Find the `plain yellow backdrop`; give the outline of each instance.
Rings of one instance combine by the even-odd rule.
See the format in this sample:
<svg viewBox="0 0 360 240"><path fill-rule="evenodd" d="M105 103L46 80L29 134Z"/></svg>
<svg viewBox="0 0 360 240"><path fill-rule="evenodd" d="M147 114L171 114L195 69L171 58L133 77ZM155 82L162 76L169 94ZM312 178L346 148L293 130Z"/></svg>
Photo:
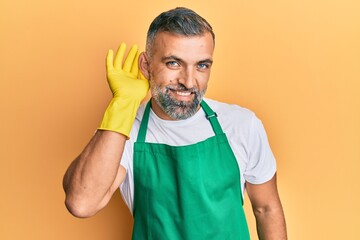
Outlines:
<svg viewBox="0 0 360 240"><path fill-rule="evenodd" d="M251 109L262 119L278 164L278 184L287 220L289 240L334 239L359 239L360 186L360 2L355 0L294 0L256 1L232 0L225 1L175 0L96 1L0 0L0 199L0 239L9 240L27 239L40 240L104 239L108 240L131 239L132 219L118 192L106 208L91 219L76 219L65 210L62 177L68 165L79 154L94 132L111 97L105 78L105 55L109 48L117 49L119 42L136 43L144 47L146 31L151 20L161 12L177 6L189 6L210 21L216 33L216 45L213 70L207 96ZM253 240L257 239L254 220L248 199L245 204Z"/></svg>

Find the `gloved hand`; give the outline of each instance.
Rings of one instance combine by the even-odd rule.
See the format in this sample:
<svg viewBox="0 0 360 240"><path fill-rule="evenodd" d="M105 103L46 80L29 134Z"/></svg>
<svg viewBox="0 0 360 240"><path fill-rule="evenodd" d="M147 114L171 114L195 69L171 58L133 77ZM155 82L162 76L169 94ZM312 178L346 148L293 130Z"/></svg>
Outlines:
<svg viewBox="0 0 360 240"><path fill-rule="evenodd" d="M106 110L99 129L114 131L122 134L129 138L130 132L139 106L141 102L146 96L149 89L149 84L147 79L143 76L139 70L138 63L139 51L136 45L132 46L123 64L122 63L126 48L126 44L122 42L115 57L115 61L113 61L113 51L109 50L106 58L107 78L110 88L113 94L113 98Z"/></svg>

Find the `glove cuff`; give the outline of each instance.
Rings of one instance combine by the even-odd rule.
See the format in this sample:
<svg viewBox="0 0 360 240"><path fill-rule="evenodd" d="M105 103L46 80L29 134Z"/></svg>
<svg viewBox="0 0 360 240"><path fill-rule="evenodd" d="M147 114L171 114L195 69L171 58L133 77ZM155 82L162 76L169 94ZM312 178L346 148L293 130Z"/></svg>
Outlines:
<svg viewBox="0 0 360 240"><path fill-rule="evenodd" d="M136 116L137 111L140 105L141 101L130 99L132 100L125 99L113 98L105 111L104 116L100 125L98 129L101 130L108 130L112 131L117 132L124 135L129 139L131 129Z"/></svg>

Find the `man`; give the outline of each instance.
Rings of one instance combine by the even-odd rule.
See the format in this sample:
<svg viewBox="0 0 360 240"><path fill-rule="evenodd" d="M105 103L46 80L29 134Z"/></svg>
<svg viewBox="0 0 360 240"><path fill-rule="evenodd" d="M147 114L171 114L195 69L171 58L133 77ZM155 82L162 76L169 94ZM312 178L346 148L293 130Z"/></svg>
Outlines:
<svg viewBox="0 0 360 240"><path fill-rule="evenodd" d="M208 22L191 10L184 8L177 8L160 14L150 25L147 38L146 52L139 53L135 45L131 48L124 62L125 44L121 44L115 57L110 49L107 58L107 75L109 84L114 96L107 109L99 129L84 150L71 164L64 177L64 187L66 194L66 206L72 214L78 217L88 217L93 215L107 204L113 194L119 187L126 203L134 216L133 239L249 239L248 229L242 205L245 185L253 207L259 239L286 239L285 219L277 191L275 161L269 146L263 126L252 112L240 107L202 98L206 91L212 65L215 36ZM148 91L150 85L152 97L149 103L140 106Z"/></svg>

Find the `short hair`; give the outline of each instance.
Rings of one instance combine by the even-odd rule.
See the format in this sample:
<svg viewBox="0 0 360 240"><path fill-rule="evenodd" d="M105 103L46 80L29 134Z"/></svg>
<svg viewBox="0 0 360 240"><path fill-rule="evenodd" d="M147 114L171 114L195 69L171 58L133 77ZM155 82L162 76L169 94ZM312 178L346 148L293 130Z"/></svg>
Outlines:
<svg viewBox="0 0 360 240"><path fill-rule="evenodd" d="M178 7L162 13L154 19L149 28L147 34L146 46L146 50L150 55L150 50L154 42L157 33L163 32L167 32L181 35L186 36L199 36L204 34L207 32L211 33L214 44L215 42L215 35L211 26L205 19L192 10L184 7Z"/></svg>

